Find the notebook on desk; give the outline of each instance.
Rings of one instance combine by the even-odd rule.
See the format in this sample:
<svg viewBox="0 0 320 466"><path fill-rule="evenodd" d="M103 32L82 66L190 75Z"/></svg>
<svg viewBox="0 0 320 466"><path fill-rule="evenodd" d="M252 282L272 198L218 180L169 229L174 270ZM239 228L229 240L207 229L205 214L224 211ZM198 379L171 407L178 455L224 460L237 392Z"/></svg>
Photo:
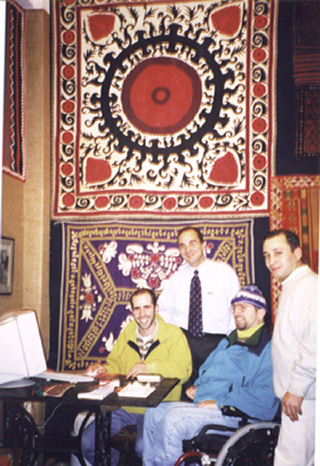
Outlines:
<svg viewBox="0 0 320 466"><path fill-rule="evenodd" d="M25 380L34 377L50 380L73 383L84 382L89 382L95 379L82 373L71 373L59 372L48 370L38 322L36 312L28 309L29 310L18 310L7 312L1 315L0 322L0 388L12 388L11 385L21 380ZM23 381L19 384L23 387Z"/></svg>

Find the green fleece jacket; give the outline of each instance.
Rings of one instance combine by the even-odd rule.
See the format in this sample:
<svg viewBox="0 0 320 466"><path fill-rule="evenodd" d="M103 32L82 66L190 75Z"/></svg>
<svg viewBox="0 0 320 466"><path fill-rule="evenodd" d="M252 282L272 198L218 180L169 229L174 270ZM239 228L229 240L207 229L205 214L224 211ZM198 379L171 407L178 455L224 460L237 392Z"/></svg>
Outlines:
<svg viewBox="0 0 320 466"><path fill-rule="evenodd" d="M179 327L166 323L157 313L156 318L159 324L158 333L144 361L147 366L147 374L159 374L167 378L180 378L180 383L166 396L165 401L176 401L180 399L182 384L190 378L192 367L192 360L190 350L185 336ZM136 338L136 323L133 319L124 329L119 336L114 346L107 359L106 369L110 373L118 373L123 375L127 374L130 368L141 361ZM125 408L129 411L142 412L141 410Z"/></svg>

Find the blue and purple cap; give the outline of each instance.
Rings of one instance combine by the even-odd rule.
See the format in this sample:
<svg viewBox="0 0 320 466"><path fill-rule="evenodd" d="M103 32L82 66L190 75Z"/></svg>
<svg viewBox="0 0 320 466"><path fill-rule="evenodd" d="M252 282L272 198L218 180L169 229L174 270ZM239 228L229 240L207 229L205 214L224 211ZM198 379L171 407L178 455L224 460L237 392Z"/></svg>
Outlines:
<svg viewBox="0 0 320 466"><path fill-rule="evenodd" d="M265 298L262 292L258 286L251 284L252 285L247 285L243 287L239 290L235 296L231 301L231 307L238 302L244 302L252 305L256 307L265 309L266 313L270 312L269 311L268 306Z"/></svg>

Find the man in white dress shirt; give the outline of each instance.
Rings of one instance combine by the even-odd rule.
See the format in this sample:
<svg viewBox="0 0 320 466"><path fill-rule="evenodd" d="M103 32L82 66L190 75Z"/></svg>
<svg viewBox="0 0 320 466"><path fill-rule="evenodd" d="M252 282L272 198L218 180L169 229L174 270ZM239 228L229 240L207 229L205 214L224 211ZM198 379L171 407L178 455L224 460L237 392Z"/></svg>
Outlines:
<svg viewBox="0 0 320 466"><path fill-rule="evenodd" d="M239 280L234 270L228 264L207 259L205 254L206 244L200 230L192 226L187 226L178 233L178 245L182 258L187 262L187 266L182 266L168 281L158 300L159 306L159 314L169 323L175 324L182 328L187 337L192 354L193 364L193 372L190 379L185 386L189 386L197 377L199 368L223 337L231 332L235 327L230 305L232 299L240 288ZM189 332L189 316L190 286L195 271L197 269L201 284L202 308L202 330L196 337Z"/></svg>
<svg viewBox="0 0 320 466"><path fill-rule="evenodd" d="M319 277L307 266L302 263L302 252L297 235L289 230L273 230L266 235L263 242L263 252L266 265L270 272L282 282L282 289L275 321L272 343L273 379L275 395L281 399L282 414L281 419L281 425L278 442L275 452L274 466L314 466L315 438L316 382L317 325Z"/></svg>

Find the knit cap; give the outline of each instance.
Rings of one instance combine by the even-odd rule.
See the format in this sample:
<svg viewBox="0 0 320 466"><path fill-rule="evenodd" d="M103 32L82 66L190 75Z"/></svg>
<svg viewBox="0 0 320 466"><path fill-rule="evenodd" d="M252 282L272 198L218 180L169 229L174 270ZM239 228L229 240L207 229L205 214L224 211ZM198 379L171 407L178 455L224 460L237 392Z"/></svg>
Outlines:
<svg viewBox="0 0 320 466"><path fill-rule="evenodd" d="M269 312L266 300L262 292L258 286L252 284L244 286L240 289L232 300L231 303L232 306L238 302L244 302L260 308L264 308L267 314Z"/></svg>

